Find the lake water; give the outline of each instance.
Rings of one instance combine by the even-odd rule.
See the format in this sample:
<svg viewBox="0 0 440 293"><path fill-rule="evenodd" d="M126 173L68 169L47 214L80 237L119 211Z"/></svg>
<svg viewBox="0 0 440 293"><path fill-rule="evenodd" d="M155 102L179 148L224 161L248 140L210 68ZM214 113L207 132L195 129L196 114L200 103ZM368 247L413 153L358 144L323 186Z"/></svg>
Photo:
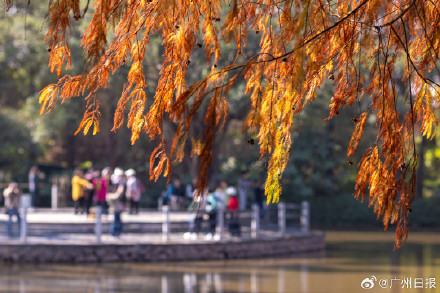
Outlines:
<svg viewBox="0 0 440 293"><path fill-rule="evenodd" d="M195 262L106 264L66 265L43 264L39 265L24 265L2 264L0 270L0 292L115 292L202 293L291 293L374 292L440 292L440 233L410 233L410 237L405 247L397 251L393 251L394 234L382 232L327 232L326 236L328 246L324 252L296 257L286 257L251 260L234 260ZM361 289L362 280L364 287L374 287L371 289Z"/></svg>

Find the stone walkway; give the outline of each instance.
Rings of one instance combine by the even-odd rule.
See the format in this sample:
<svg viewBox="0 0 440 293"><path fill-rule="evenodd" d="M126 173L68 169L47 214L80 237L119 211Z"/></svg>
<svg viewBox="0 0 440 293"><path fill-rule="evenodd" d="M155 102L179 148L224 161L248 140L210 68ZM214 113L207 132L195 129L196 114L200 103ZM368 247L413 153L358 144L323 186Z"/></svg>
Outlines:
<svg viewBox="0 0 440 293"><path fill-rule="evenodd" d="M122 218L124 225L123 232L120 237L112 237L109 232L112 215L104 216L102 220L102 234L99 241L94 233L95 227L95 219L89 218L84 215L74 215L71 210L59 210L55 211L42 209L29 212L27 218L28 236L24 239L20 239L18 223L14 223L15 237L8 237L6 231L8 216L0 213L0 262L35 263L90 263L113 262L166 261L221 259L265 257L279 255L290 255L324 250L325 240L323 233L316 231L303 233L290 227L283 235L277 231L277 226L267 221L263 221L257 237L251 237L250 220L250 212L240 213L241 231L241 237L232 237L227 230L227 220L221 239L205 239L206 232L199 233L197 238L193 237L185 237L188 230L191 213L187 212L171 212L169 216L170 220L168 239L164 239L162 228L163 215L160 211L144 210L138 215L123 214ZM208 224L205 220L202 231L207 231Z"/></svg>
<svg viewBox="0 0 440 293"><path fill-rule="evenodd" d="M28 223L37 223L41 224L45 223L50 224L70 224L95 223L94 216L88 217L84 214L74 214L72 209L61 209L57 210L45 209L37 209L35 210L29 210L27 216ZM162 212L155 210L141 210L139 214L131 215L127 213L122 213L123 221L129 223L162 223ZM187 222L191 212L182 211L174 212L170 212L170 222ZM114 216L110 215L103 215L102 220L104 222L111 222ZM0 222L4 222L7 221L8 217L5 213L0 213Z"/></svg>
<svg viewBox="0 0 440 293"><path fill-rule="evenodd" d="M113 215L103 216L102 221L102 234L100 243L112 245L126 245L146 244L211 243L218 242L218 240L205 240L206 232L199 234L197 239L188 240L184 238L184 233L188 230L189 224L190 212L170 212L170 222L171 230L168 241L163 240L162 231L162 224L163 216L162 212L155 210L142 210L138 215L122 214L122 220L124 224L124 233L119 237L114 237L109 234L109 228L110 224L113 219ZM29 232L26 240L26 244L88 245L93 244L97 244L97 238L94 233L95 225L95 219L84 215L74 215L71 209L56 210L44 209L40 209L28 212L27 219ZM18 230L18 225L14 223L15 237L11 238L6 235L6 224L9 217L5 214L0 214L0 244L19 244L24 243L19 239ZM242 238L231 237L227 230L227 226L220 242L227 241L238 242L251 239L250 230L250 225L242 225ZM263 226L259 233L259 239L275 239L281 236L276 230L276 226L262 225ZM298 231L290 230L288 235L305 235ZM242 214L242 217L249 217L249 212Z"/></svg>
<svg viewBox="0 0 440 293"><path fill-rule="evenodd" d="M162 234L154 233L156 234L139 234L129 233L123 234L119 237L114 237L107 233L101 235L101 242L97 242L96 236L92 234L59 234L55 236L28 236L26 240L26 244L52 244L79 245L102 244L125 245L148 244L188 244L211 243L228 241L226 242L238 242L251 239L252 238L245 234L241 238L235 237L231 237L228 232L225 232L223 238L220 240L205 240L206 233L199 233L197 240L190 240L183 237L184 233L173 233L169 235L169 241L163 239ZM18 236L11 238L4 235L0 235L0 245L5 244L19 244L23 243ZM262 231L257 239L272 239L281 238L279 233L268 231ZM300 236L305 234L300 232L292 231L289 235L295 235Z"/></svg>

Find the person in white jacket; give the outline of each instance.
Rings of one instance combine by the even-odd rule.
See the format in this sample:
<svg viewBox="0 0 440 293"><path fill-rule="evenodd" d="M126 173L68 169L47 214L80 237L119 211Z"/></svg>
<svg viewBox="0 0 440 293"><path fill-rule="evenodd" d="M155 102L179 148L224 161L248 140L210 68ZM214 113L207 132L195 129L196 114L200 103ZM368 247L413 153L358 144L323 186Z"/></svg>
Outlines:
<svg viewBox="0 0 440 293"><path fill-rule="evenodd" d="M128 170L124 172L127 177L126 187L126 196L127 200L129 203L129 214L137 214L138 212L139 207L139 203L141 196L141 191L139 187L139 182L137 181L136 174L135 170L131 169L128 169Z"/></svg>

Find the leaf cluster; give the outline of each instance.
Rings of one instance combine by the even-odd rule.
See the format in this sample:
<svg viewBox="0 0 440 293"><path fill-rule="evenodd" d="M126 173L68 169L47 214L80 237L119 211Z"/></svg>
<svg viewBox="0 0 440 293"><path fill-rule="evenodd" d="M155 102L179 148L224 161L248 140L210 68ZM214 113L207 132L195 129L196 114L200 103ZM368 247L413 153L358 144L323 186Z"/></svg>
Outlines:
<svg viewBox="0 0 440 293"><path fill-rule="evenodd" d="M125 109L129 109L127 125L132 131L132 144L142 131L159 142L150 159L150 177L156 179L162 174L170 176L171 162L182 160L184 146L192 141L193 153L200 156L199 187L205 187L208 167L212 159L212 147L215 137L222 128L228 112L228 91L240 77L246 80L245 94L249 95L252 105L243 127L258 139L261 157L266 156L268 163L265 191L269 202L277 202L282 189L280 184L291 150L294 117L302 112L306 105L314 101L317 89L330 79L335 87L327 120L337 116L342 109L349 106L356 106L355 128L348 150L348 157L356 152L368 116L375 116L377 128L377 140L365 153L359 167L355 196L363 199L367 196L378 217L383 216L384 227L397 222L396 247L401 247L407 236L407 223L415 185L416 154L414 136L417 130L430 139L438 123L434 111L439 105L439 84L433 80L433 72L440 73L436 66L440 44L440 21L439 0L384 1L380 0L307 1L241 0L222 1L176 0L131 1L121 0L95 0L93 16L82 36L82 46L87 62L84 72L76 76L62 75L64 66L68 69L71 63L69 43L71 21L80 19L80 0L59 0L50 2L47 20L49 28L45 38L50 50L49 66L61 79L40 92L41 113L51 111L57 102L83 95L88 103L80 128L86 133L93 125L94 133L99 132L100 102L96 92L108 86L110 76L126 63L131 65L115 114L113 131L123 126ZM146 108L146 73L141 64L150 49L151 35L162 35L163 61L151 106ZM186 78L192 54L203 47L209 73L198 81L187 85ZM208 103L205 114L205 129L201 139L187 139L192 120L204 101ZM220 68L217 64L221 57L221 39L236 46L236 61ZM259 52L251 56L244 55L248 34L260 34ZM163 119L174 121L178 127L169 147L163 136ZM397 99L404 99L408 106L405 112L397 111ZM403 75L397 73L396 62L404 59L405 65ZM400 89L395 85L398 77L405 88Z"/></svg>

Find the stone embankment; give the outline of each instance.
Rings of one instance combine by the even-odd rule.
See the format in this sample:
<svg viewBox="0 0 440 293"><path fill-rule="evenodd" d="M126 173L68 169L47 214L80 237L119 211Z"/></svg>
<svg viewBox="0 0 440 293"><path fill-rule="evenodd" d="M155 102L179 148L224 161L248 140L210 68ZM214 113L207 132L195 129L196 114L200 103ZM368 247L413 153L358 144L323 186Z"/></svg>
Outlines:
<svg viewBox="0 0 440 293"><path fill-rule="evenodd" d="M17 241L0 244L0 261L8 262L29 263L88 263L111 262L140 262L194 260L252 258L269 257L283 255L290 255L323 250L325 246L324 234L320 232L313 232L306 235L293 235L268 239L232 239L221 241L195 241L173 240L165 242L159 240L148 243L135 243L127 241L100 243L84 242L72 243L61 241L47 241L47 243L21 243Z"/></svg>

